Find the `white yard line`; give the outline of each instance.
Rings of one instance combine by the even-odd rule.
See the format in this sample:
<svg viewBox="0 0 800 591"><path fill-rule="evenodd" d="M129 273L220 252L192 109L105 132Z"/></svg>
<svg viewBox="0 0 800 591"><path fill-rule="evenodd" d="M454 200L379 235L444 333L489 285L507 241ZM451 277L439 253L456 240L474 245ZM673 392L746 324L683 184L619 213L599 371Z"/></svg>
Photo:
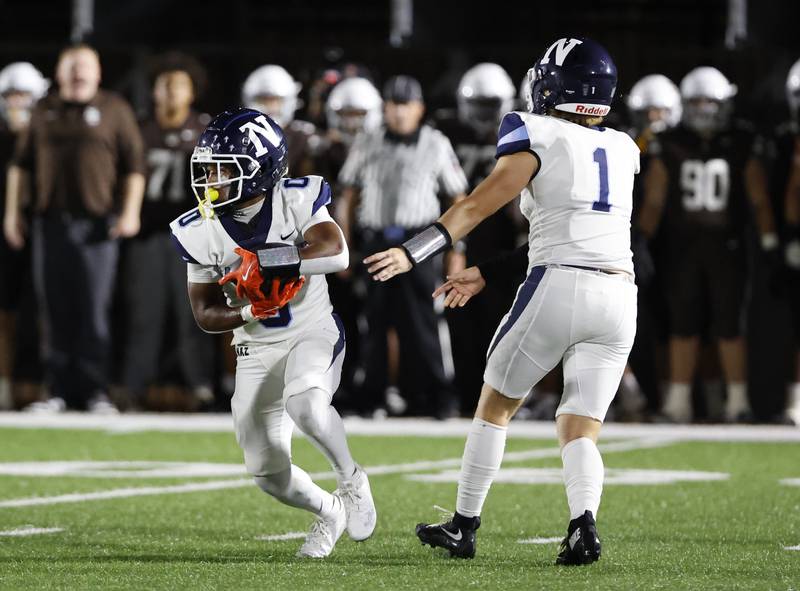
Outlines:
<svg viewBox="0 0 800 591"><path fill-rule="evenodd" d="M41 496L12 499L0 501L0 508L12 508L60 504L166 494L177 494L248 487L252 485L250 478L191 483L177 485L142 487L128 487L85 493L75 493L51 496ZM396 474L461 466L461 457L440 460L424 461L364 467L370 476ZM599 446L603 452L622 452L655 447L660 447L672 444L675 440L663 438L651 438L612 443ZM560 457L560 450L556 447L506 453L503 462L515 462L543 458ZM329 480L335 478L335 472L329 471L309 475L316 480Z"/></svg>
<svg viewBox="0 0 800 591"><path fill-rule="evenodd" d="M35 429L62 429L97 430L115 433L124 433L145 431L180 432L219 432L230 433L234 430L230 414L221 413L179 414L173 413L145 414L124 414L109 417L75 412L46 415L12 412L0 412L0 427ZM800 442L800 431L797 427L770 425L685 425L608 423L603 426L602 437L610 439L662 436L688 441L764 442ZM458 419L439 421L428 419L390 419L379 421L349 417L344 420L347 433L354 435L450 437L465 437L471 427L471 419ZM509 437L528 439L555 439L554 422L512 421L509 427Z"/></svg>
<svg viewBox="0 0 800 591"><path fill-rule="evenodd" d="M216 481L157 487L128 487L85 493L75 493L52 496L32 497L6 500L0 502L0 508L7 508L37 506L111 499L156 495L218 490L249 486L253 483L248 479Z"/></svg>
<svg viewBox="0 0 800 591"><path fill-rule="evenodd" d="M780 484L790 486L800 486L800 478L786 478L788 479L783 479L779 481Z"/></svg>
<svg viewBox="0 0 800 591"><path fill-rule="evenodd" d="M541 545L555 543L559 542L564 538L560 537L532 537L534 538L521 539L516 542L519 544L530 544Z"/></svg>
<svg viewBox="0 0 800 591"><path fill-rule="evenodd" d="M305 538L307 534L303 532L289 532L282 534L268 535L264 535L254 538L259 541L281 541L292 540L296 539Z"/></svg>
<svg viewBox="0 0 800 591"><path fill-rule="evenodd" d="M800 551L800 544L793 546L784 546L783 549L789 551Z"/></svg>
<svg viewBox="0 0 800 591"><path fill-rule="evenodd" d="M62 528L38 528L30 526L32 527L23 527L10 530L0 531L0 536L7 537L20 537L43 534L59 533L65 530Z"/></svg>

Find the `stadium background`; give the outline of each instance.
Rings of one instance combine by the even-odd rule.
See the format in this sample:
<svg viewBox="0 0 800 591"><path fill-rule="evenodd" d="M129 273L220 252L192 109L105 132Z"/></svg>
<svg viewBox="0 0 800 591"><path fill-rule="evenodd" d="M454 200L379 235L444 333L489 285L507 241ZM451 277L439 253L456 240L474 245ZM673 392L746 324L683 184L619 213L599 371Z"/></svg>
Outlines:
<svg viewBox="0 0 800 591"><path fill-rule="evenodd" d="M741 114L769 125L787 116L783 90L786 74L800 47L796 23L800 21L800 4L785 1L750 3L740 0L605 0L572 0L567 3L508 0L491 7L485 3L468 4L451 0L413 3L412 32L391 44L393 2L302 0L276 3L253 0L230 0L223 2L183 2L176 0L142 0L124 3L98 0L94 3L93 27L83 33L74 25L74 3L14 0L1 2L5 16L0 24L0 61L30 60L46 73L51 74L58 52L69 40L83 39L95 45L101 54L105 86L122 92L141 110L150 104L146 67L148 59L167 49L179 49L196 56L207 68L211 80L200 106L213 112L238 101L242 80L256 67L264 63L279 63L306 85L323 67L347 60L367 65L378 82L400 71L417 76L426 88L430 108L452 103L459 75L474 63L491 60L501 64L518 83L548 40L563 34L590 36L606 46L615 58L620 74L621 94L643 75L658 71L677 81L698 63L720 67L741 89L736 103ZM745 32L735 35L738 6L745 6Z"/></svg>

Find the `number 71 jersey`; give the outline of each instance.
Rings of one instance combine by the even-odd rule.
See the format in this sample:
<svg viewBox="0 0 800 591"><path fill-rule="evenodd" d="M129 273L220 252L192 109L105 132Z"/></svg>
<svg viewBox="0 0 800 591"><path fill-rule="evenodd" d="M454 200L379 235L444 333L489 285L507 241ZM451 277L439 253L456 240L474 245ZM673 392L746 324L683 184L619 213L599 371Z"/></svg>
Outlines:
<svg viewBox="0 0 800 591"><path fill-rule="evenodd" d="M520 209L530 223L529 240L529 267L550 264L561 264L633 272L630 233L634 178L639 171L639 148L627 134L603 127L587 127L554 117L512 111L502 119L498 139L496 158L519 152L531 152L539 162L538 172L521 193Z"/></svg>

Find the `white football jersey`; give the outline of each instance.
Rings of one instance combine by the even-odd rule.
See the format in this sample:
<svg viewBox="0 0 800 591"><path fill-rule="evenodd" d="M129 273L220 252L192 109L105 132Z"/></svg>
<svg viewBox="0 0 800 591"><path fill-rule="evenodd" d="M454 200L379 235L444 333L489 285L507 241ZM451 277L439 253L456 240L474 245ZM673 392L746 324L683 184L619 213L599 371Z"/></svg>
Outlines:
<svg viewBox="0 0 800 591"><path fill-rule="evenodd" d="M520 208L530 224L529 239L529 268L539 265L560 264L633 272L632 253L630 247L630 226L634 177L639 171L639 149L627 134L603 127L587 127L558 118L511 111L501 121L496 157L524 151L532 152L539 161L539 170L521 194Z"/></svg>
<svg viewBox="0 0 800 591"><path fill-rule="evenodd" d="M320 176L282 179L263 202L261 209L249 223L237 221L231 212L205 219L196 207L170 223L173 241L182 257L188 264L188 280L195 283L214 283L241 263L241 258L233 250L239 246L253 252L266 243L303 244L305 230L319 223L333 221L326 207L331 202L331 190L327 182ZM260 321L256 321L234 330L234 344L268 344L287 340L315 325L333 312L324 275L309 275L297 296L281 309L279 315ZM234 285L229 282L222 287L230 307L241 307L249 302L237 298Z"/></svg>

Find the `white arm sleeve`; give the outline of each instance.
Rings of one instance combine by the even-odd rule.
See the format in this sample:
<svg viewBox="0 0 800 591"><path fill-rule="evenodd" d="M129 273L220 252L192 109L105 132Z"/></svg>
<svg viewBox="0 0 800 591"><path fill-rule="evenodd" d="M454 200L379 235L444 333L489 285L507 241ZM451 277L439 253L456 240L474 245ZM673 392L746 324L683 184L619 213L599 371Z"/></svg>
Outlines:
<svg viewBox="0 0 800 591"><path fill-rule="evenodd" d="M187 277L189 282L196 283L217 283L222 276L214 267L192 263L187 263Z"/></svg>
<svg viewBox="0 0 800 591"><path fill-rule="evenodd" d="M328 212L326 207L321 207L313 216L303 229L303 234L309 228L319 223L328 222L335 224L342 240L343 246L343 250L339 253L335 255L310 259L302 259L300 266L300 275L306 275L325 274L338 272L346 269L349 265L349 252L348 247L341 229L331 217Z"/></svg>

